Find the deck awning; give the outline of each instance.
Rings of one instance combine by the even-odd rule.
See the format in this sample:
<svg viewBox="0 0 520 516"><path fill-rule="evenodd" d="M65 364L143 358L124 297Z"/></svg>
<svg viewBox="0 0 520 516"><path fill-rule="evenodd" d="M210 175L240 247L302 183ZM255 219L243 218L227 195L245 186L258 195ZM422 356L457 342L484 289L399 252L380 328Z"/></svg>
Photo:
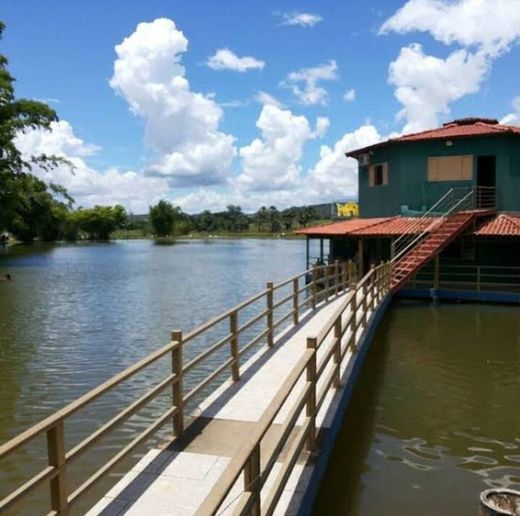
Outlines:
<svg viewBox="0 0 520 516"><path fill-rule="evenodd" d="M425 230L435 228L437 220L440 224L440 218L426 218L418 225L419 218L396 216L392 217L372 218L357 218L324 225L307 228L296 231L296 233L312 238L327 238L344 236L349 237L392 237L404 234L420 233ZM478 236L499 236L520 237L520 215L500 214L484 223L473 233Z"/></svg>

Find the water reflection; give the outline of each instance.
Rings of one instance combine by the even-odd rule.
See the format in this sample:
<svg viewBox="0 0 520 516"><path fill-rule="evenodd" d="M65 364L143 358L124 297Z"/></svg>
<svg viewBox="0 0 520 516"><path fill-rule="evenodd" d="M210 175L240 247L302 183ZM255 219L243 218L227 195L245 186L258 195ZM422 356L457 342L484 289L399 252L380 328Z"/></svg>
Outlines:
<svg viewBox="0 0 520 516"><path fill-rule="evenodd" d="M379 515L424 514L476 515L479 491L492 486L520 488L520 383L520 322L517 308L479 305L438 305L401 302L388 313L376 336L347 415L315 507L315 514Z"/></svg>

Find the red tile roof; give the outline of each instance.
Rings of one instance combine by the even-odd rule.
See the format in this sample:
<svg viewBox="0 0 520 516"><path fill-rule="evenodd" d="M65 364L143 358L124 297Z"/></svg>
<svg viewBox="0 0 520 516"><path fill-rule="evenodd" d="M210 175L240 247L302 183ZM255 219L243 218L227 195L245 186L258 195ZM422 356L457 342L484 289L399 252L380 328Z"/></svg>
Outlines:
<svg viewBox="0 0 520 516"><path fill-rule="evenodd" d="M362 229L375 225L388 220L388 218L354 218L348 220L324 225L307 228L296 231L297 234L312 235L347 235L352 234L356 231Z"/></svg>
<svg viewBox="0 0 520 516"><path fill-rule="evenodd" d="M302 234L310 236L339 236L343 235L362 236L388 236L399 235L410 232L417 233L424 230L430 223L432 219L426 219L418 224L419 219L417 218L394 216L396 217L370 218L364 219L360 218L352 219L331 224L309 228L297 231L298 234Z"/></svg>
<svg viewBox="0 0 520 516"><path fill-rule="evenodd" d="M495 218L482 226L475 232L476 235L483 236L520 236L520 215L514 215L500 214Z"/></svg>
<svg viewBox="0 0 520 516"><path fill-rule="evenodd" d="M401 142L454 139L459 138L494 135L507 134L511 134L520 136L520 127L500 124L495 119L473 118L465 118L446 123L442 127L405 135L387 140L370 146L348 152L346 156L354 157L366 151L386 145Z"/></svg>
<svg viewBox="0 0 520 516"><path fill-rule="evenodd" d="M395 236L407 233L418 233L426 229L433 219L425 219L418 225L419 218L394 216L396 217L370 218L365 219L357 218L330 224L303 229L296 232L303 235L320 237L343 236L378 237ZM520 215L501 214L484 224L474 233L479 236L520 236ZM442 219L434 219L433 222L439 221Z"/></svg>
<svg viewBox="0 0 520 516"><path fill-rule="evenodd" d="M361 229L355 232L355 235L366 236L394 236L409 233L420 233L428 228L433 223L433 228L440 222L440 218L430 219L432 218L422 219L407 217L393 217L387 219L379 224Z"/></svg>

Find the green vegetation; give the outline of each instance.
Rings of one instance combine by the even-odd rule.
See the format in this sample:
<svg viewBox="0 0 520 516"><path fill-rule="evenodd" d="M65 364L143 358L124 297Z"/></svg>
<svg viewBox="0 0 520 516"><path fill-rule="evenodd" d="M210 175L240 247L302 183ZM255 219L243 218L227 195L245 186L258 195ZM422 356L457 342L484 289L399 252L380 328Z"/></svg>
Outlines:
<svg viewBox="0 0 520 516"><path fill-rule="evenodd" d="M180 208L171 206L173 205L167 201L162 200L156 205L149 208L149 215L150 221L154 234L159 237L162 237L170 235L174 233L175 223L181 213Z"/></svg>

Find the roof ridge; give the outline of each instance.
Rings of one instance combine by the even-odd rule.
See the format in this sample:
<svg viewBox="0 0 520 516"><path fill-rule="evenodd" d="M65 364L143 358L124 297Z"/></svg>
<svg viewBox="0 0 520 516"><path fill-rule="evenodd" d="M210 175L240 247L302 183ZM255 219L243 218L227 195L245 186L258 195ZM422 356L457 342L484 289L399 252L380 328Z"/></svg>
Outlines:
<svg viewBox="0 0 520 516"><path fill-rule="evenodd" d="M511 224L515 226L520 230L520 221L516 220L512 216L508 214L502 213L503 214L499 214L497 218L499 217L503 217L507 219Z"/></svg>

